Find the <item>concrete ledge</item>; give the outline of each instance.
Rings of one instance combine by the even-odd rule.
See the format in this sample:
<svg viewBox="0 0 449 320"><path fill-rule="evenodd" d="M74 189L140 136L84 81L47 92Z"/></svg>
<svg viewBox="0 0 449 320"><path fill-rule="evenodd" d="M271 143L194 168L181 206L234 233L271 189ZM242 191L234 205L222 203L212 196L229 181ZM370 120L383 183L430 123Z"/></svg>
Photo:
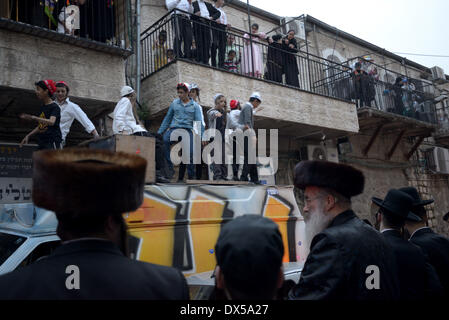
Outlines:
<svg viewBox="0 0 449 320"><path fill-rule="evenodd" d="M228 103L232 99L236 99L243 103L248 100L253 91L260 91L263 101L263 110L257 113L256 119L260 118L271 119L282 122L288 122L289 127L292 123L299 125L303 125L337 130L343 133L357 133L359 129L357 114L355 104L332 98L327 97L280 85L275 84L265 81L242 76L183 61L177 61L166 66L142 82L142 97L149 107L152 116L156 118L165 115L171 102L176 98L176 86L178 82L197 83L201 89L200 93L201 105L206 108L212 107L214 94L221 93L226 96Z"/></svg>

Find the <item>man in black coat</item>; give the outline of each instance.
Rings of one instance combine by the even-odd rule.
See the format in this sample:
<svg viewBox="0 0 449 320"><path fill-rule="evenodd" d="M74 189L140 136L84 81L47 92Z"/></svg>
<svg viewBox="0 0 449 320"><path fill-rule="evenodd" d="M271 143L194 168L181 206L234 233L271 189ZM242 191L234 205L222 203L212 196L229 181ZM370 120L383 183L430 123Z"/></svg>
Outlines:
<svg viewBox="0 0 449 320"><path fill-rule="evenodd" d="M283 68L284 66L284 52L282 52L282 36L276 33L272 38L268 38L269 45L268 49L267 60L267 70L266 79L274 81L282 84L282 76L284 72Z"/></svg>
<svg viewBox="0 0 449 320"><path fill-rule="evenodd" d="M393 248L395 254L398 271L397 275L400 281L401 295L401 299L406 300L416 300L442 298L443 289L434 268L429 264L421 249L403 238L400 231L404 224L407 216L418 218L410 211L413 206L413 198L406 193L392 188L387 194L384 200L373 197L372 201L380 207L375 217L380 226L380 230L383 236Z"/></svg>
<svg viewBox="0 0 449 320"><path fill-rule="evenodd" d="M434 199L422 200L416 188L412 187L406 187L399 189L399 190L408 194L414 199L413 207L411 212L420 219L417 219L412 216L407 216L407 219L405 223L405 230L408 234L409 241L420 247L423 252L427 255L429 262L434 268L445 291L445 297L449 297L449 239L441 235L434 232L431 228L427 226L427 215L424 206L433 203Z"/></svg>
<svg viewBox="0 0 449 320"><path fill-rule="evenodd" d="M133 260L127 257L127 236L126 225L121 213L135 210L142 204L146 163L143 158L130 154L84 149L67 149L54 151L41 151L33 154L33 202L38 206L55 212L58 220L57 233L63 243L49 256L28 266L0 277L0 299L164 299L189 300L188 288L184 276L176 269Z"/></svg>
<svg viewBox="0 0 449 320"><path fill-rule="evenodd" d="M306 225L306 245L311 242L310 251L301 274L299 282L289 293L289 299L322 300L382 300L397 299L399 295L399 286L396 276L396 267L392 250L377 231L358 218L351 208L351 198L363 192L364 184L364 177L362 172L350 166L324 161L302 161L296 166L294 181L297 196L304 205L303 214Z"/></svg>
<svg viewBox="0 0 449 320"><path fill-rule="evenodd" d="M296 55L299 50L298 49L297 42L295 38L295 30L289 30L287 35L284 39L282 48L284 51L284 72L286 76L286 84L297 87L299 87L299 81L298 76L299 72Z"/></svg>
<svg viewBox="0 0 449 320"><path fill-rule="evenodd" d="M203 0L199 0L192 3L193 7L193 11L194 15L191 17L193 25L194 33L196 42L197 52L196 61L204 64L209 65L209 61L211 52L211 20L217 22L221 15L221 12L210 3L206 2Z"/></svg>

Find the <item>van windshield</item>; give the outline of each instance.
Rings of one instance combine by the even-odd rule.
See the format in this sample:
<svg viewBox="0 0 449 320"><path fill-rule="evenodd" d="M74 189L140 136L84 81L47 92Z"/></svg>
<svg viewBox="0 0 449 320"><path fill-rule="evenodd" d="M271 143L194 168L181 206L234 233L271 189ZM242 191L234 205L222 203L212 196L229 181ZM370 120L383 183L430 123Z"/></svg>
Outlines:
<svg viewBox="0 0 449 320"><path fill-rule="evenodd" d="M19 236L5 233L0 233L0 265L2 265L20 246L25 242L26 238L24 237Z"/></svg>

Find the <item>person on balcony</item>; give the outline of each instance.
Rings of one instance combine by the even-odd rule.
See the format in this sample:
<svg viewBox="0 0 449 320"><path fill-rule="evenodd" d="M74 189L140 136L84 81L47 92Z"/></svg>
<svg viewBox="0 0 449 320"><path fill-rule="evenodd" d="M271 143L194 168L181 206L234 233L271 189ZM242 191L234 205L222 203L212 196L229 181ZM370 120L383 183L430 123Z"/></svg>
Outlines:
<svg viewBox="0 0 449 320"><path fill-rule="evenodd" d="M174 173L173 164L170 155L171 135L174 130L179 130L187 131L189 141L182 141L183 144L187 144L190 150L189 161L187 164L188 179L194 179L193 148L193 131L196 120L201 123L201 137L204 132L204 127L201 122L202 120L200 108L196 102L191 98L189 96L189 86L185 83L179 83L176 88L177 92L179 98L173 100L163 121L157 133L163 135L164 149L165 157L170 171L169 176L172 177Z"/></svg>
<svg viewBox="0 0 449 320"><path fill-rule="evenodd" d="M159 69L168 63L167 58L167 52L168 50L166 42L167 38L167 33L165 30L161 30L158 36L158 40L153 44L154 64L155 71Z"/></svg>
<svg viewBox="0 0 449 320"><path fill-rule="evenodd" d="M282 36L278 34L271 37L273 38L268 38L269 45L268 49L267 60L267 68L266 79L280 83L282 83L282 76L284 72L284 54L282 51Z"/></svg>
<svg viewBox="0 0 449 320"><path fill-rule="evenodd" d="M20 114L20 118L24 120L34 121L38 123L37 127L33 130L21 141L20 146L27 144L30 137L37 134L38 138L38 150L49 149L60 149L62 140L60 126L61 112L60 107L51 99L56 91L55 81L51 80L42 80L35 83L35 91L37 98L44 104L40 107L39 116L35 116L27 114Z"/></svg>
<svg viewBox="0 0 449 320"><path fill-rule="evenodd" d="M236 60L240 62L241 60L241 47L235 44L235 36L232 34L228 33L227 37L226 50L225 50L229 55L229 51L234 50L236 54Z"/></svg>
<svg viewBox="0 0 449 320"><path fill-rule="evenodd" d="M168 167L164 157L164 146L160 136L149 132L145 129L143 124L139 119L136 109L136 94L132 87L127 86L123 86L120 92L121 98L114 109L113 116L113 126L112 124L113 134L132 135L136 136L155 137L155 142L156 174L156 182L166 183L169 182L168 176Z"/></svg>
<svg viewBox="0 0 449 320"><path fill-rule="evenodd" d="M230 50L228 53L228 58L225 60L224 65L224 69L231 72L237 73L239 72L238 68L240 63L240 61L236 59L236 54L235 50Z"/></svg>
<svg viewBox="0 0 449 320"><path fill-rule="evenodd" d="M197 50L197 54L196 61L204 64L209 65L210 54L211 48L211 20L218 23L221 15L221 12L211 4L202 0L197 1L193 2L193 11L194 15L192 17L194 33L196 41Z"/></svg>
<svg viewBox="0 0 449 320"><path fill-rule="evenodd" d="M100 137L93 124L81 108L76 104L70 101L68 97L68 94L70 90L66 82L62 81L56 82L56 99L55 101L61 109L61 113L60 128L62 136L62 146L66 145L66 137L70 130L72 124L75 119L84 127L86 131L94 136L94 138Z"/></svg>
<svg viewBox="0 0 449 320"><path fill-rule="evenodd" d="M176 8L186 12L176 11L173 13L175 37L174 46L174 51L176 55L184 58L191 59L192 55L191 49L193 36L192 31L192 27L190 19L190 15L184 12L193 13L192 0L167 0L165 1L168 12ZM183 41L183 52L181 52L181 44Z"/></svg>
<svg viewBox="0 0 449 320"><path fill-rule="evenodd" d="M79 6L84 5L87 0L71 0L61 8L60 13L58 17L58 25L57 30L59 33L63 33L71 35L79 35L80 25L80 11Z"/></svg>
<svg viewBox="0 0 449 320"><path fill-rule="evenodd" d="M369 79L367 73L361 69L361 65L358 61L355 66L355 70L351 74L353 82L357 107L358 108L365 106L370 106L370 102L368 97L369 95Z"/></svg>
<svg viewBox="0 0 449 320"><path fill-rule="evenodd" d="M412 111L412 103L413 105L412 99L413 91L415 90L415 86L411 82L410 83L406 77L404 77L402 83L403 83L402 88L403 92L402 99L404 107L404 115L410 116Z"/></svg>
<svg viewBox="0 0 449 320"><path fill-rule="evenodd" d="M266 34L259 31L259 25L255 22L251 27L251 33L250 35L246 33L244 37L243 56L241 65L243 74L250 76L260 78L262 77L264 68L263 64L262 49L261 45L259 44L259 40L266 40Z"/></svg>
<svg viewBox="0 0 449 320"><path fill-rule="evenodd" d="M393 110L392 111L398 114L403 115L404 111L404 106L402 96L403 98L403 92L402 88L403 84L403 80L402 77L397 77L395 82L393 86L394 99L395 109Z"/></svg>
<svg viewBox="0 0 449 320"><path fill-rule="evenodd" d="M295 38L295 30L290 30L287 35L284 39L283 43L284 57L284 69L286 84L296 87L299 87L299 81L298 77L299 71L298 67L296 54L299 50L298 49L297 42Z"/></svg>
<svg viewBox="0 0 449 320"><path fill-rule="evenodd" d="M226 29L231 26L228 25L227 18L226 14L222 8L224 4L224 0L214 0L215 4L214 5L216 9L220 11L221 14L217 22L211 21L212 31L212 39L211 56L211 60L212 66L217 67L217 59L218 61L218 68L224 68L224 63L226 51Z"/></svg>

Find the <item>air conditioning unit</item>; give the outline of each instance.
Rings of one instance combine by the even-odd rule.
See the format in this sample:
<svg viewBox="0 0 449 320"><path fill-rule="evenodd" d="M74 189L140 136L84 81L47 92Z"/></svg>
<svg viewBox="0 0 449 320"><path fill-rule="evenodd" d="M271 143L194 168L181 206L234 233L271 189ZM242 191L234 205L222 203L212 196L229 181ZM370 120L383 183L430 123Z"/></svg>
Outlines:
<svg viewBox="0 0 449 320"><path fill-rule="evenodd" d="M338 149L333 147L324 147L320 145L308 145L306 146L301 148L300 153L301 160L322 160L327 161L334 162L338 163Z"/></svg>
<svg viewBox="0 0 449 320"><path fill-rule="evenodd" d="M293 17L285 17L281 19L282 31L285 34L287 34L289 30L294 30L295 32L295 37L304 40L306 39L305 29L304 20L302 19L296 19Z"/></svg>
<svg viewBox="0 0 449 320"><path fill-rule="evenodd" d="M433 166L434 171L441 174L449 174L449 150L444 148L439 147L435 147L432 152L431 155L430 164L432 168Z"/></svg>
<svg viewBox="0 0 449 320"><path fill-rule="evenodd" d="M446 80L445 74L443 69L440 67L436 66L431 68L432 76L433 80Z"/></svg>

